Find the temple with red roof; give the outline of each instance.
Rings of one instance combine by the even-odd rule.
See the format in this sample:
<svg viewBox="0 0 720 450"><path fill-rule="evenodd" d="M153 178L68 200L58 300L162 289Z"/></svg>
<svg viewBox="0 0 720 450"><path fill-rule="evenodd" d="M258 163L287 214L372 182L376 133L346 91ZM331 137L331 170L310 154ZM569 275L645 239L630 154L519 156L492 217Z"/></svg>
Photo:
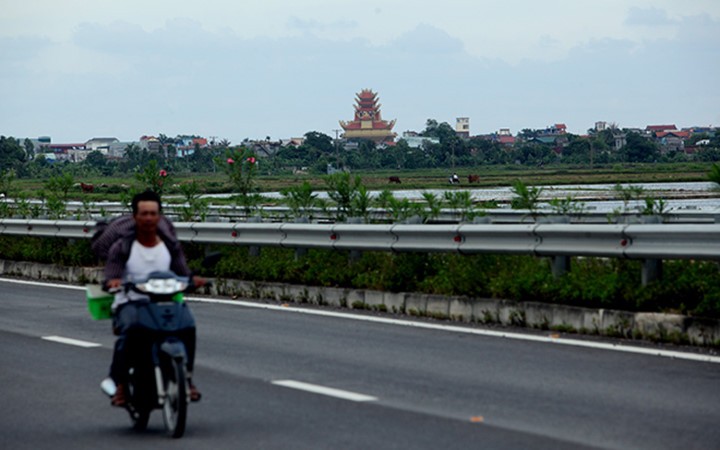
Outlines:
<svg viewBox="0 0 720 450"><path fill-rule="evenodd" d="M338 121L344 131L343 138L350 140L368 139L377 143L392 142L397 135L392 130L395 124L395 120L388 121L382 120L377 94L369 89L363 89L360 93L356 94L356 100L354 120L346 122L344 121Z"/></svg>

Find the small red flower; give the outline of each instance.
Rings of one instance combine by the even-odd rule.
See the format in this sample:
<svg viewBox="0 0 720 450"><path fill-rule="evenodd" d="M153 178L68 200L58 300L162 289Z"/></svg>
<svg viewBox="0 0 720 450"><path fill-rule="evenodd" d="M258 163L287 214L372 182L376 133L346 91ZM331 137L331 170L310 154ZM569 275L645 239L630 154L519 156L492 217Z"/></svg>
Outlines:
<svg viewBox="0 0 720 450"><path fill-rule="evenodd" d="M256 161L257 160L253 157L249 157L247 160L250 164L254 164Z"/></svg>
<svg viewBox="0 0 720 450"><path fill-rule="evenodd" d="M162 177L167 177L168 174L166 170L162 169L164 170L160 170L159 175Z"/></svg>
<svg viewBox="0 0 720 450"><path fill-rule="evenodd" d="M234 164L235 161L231 158L228 158L227 161L228 164Z"/></svg>

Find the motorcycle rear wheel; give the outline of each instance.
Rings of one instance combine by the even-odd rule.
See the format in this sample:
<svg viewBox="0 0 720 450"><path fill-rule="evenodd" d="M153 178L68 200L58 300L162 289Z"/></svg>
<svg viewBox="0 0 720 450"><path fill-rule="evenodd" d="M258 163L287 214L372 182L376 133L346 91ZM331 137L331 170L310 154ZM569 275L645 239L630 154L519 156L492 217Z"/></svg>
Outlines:
<svg viewBox="0 0 720 450"><path fill-rule="evenodd" d="M167 433L174 438L182 437L184 433L186 424L188 400L187 385L184 360L180 359L168 358L167 365L163 371L164 381L164 385L166 396L163 405L163 417Z"/></svg>

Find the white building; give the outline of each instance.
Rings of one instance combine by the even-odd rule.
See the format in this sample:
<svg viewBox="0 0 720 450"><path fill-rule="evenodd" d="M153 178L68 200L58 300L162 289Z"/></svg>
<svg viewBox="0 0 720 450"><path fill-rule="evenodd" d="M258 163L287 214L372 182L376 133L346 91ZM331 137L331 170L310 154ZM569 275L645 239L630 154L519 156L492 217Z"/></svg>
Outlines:
<svg viewBox="0 0 720 450"><path fill-rule="evenodd" d="M456 120L456 126L455 130L457 135L467 138L470 136L470 132L469 117L457 117Z"/></svg>
<svg viewBox="0 0 720 450"><path fill-rule="evenodd" d="M91 139L85 143L85 148L88 152L95 151L100 151L103 155L107 155L111 144L118 142L118 138L96 138Z"/></svg>

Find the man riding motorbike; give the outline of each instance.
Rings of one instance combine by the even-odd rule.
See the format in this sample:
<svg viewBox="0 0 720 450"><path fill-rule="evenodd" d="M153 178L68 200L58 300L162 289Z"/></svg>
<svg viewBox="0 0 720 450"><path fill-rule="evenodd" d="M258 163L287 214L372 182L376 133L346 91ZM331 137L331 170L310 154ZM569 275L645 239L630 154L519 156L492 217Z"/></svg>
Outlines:
<svg viewBox="0 0 720 450"><path fill-rule="evenodd" d="M126 405L128 373L128 352L132 347L128 345L128 332L136 322L138 315L136 302L146 300L146 296L134 291L121 289L124 279L143 279L154 271L171 271L181 276L191 276L181 245L174 234L168 232L172 227L158 227L161 217L161 201L158 193L148 190L134 196L132 200L132 211L135 224L118 240L109 248L104 273L105 279L104 286L106 290L117 291L112 307L113 315L113 331L118 336L109 373L117 388L112 398L112 405L122 407ZM195 352L195 327L183 340L187 351L187 369L191 402L200 400L201 394L192 382L192 374ZM192 281L196 287L204 286L205 280L200 277L195 276Z"/></svg>

